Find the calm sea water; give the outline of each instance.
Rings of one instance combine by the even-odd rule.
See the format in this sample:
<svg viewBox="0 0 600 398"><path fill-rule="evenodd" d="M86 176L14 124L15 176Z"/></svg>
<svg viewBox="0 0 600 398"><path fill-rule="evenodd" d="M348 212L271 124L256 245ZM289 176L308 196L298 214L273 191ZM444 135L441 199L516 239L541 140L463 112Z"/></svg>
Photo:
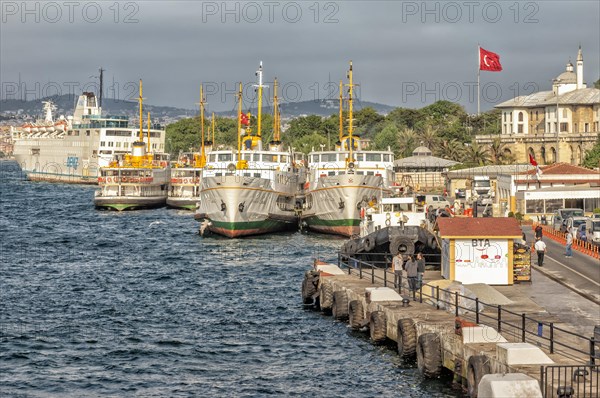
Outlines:
<svg viewBox="0 0 600 398"><path fill-rule="evenodd" d="M346 324L333 322L331 318L303 309L300 298L302 276L315 255L333 260L341 240L331 237L293 233L234 240L198 237L197 226L190 213L166 209L117 213L94 210L92 187L26 182L14 163L2 162L0 166L0 229L1 235L0 288L0 396L46 397L53 396L153 396L162 397L199 396L204 397L288 395L303 396L353 396L456 397L462 395L450 388L449 380L426 381L419 376L414 363L403 363L391 348L372 345L364 335L350 331Z"/></svg>

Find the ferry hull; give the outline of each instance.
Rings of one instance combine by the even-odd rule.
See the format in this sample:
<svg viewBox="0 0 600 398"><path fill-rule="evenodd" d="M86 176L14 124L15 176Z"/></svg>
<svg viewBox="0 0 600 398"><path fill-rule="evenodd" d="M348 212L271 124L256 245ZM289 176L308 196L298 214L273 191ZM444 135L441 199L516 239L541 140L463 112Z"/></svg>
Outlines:
<svg viewBox="0 0 600 398"><path fill-rule="evenodd" d="M94 203L97 208L103 208L121 211L126 210L145 209L161 207L166 204L166 197L162 196L157 196L155 197L140 197L136 198L132 197L95 197Z"/></svg>
<svg viewBox="0 0 600 398"><path fill-rule="evenodd" d="M351 237L360 233L360 204L365 198L369 199L375 196L379 201L383 193L388 193L379 186L383 183L381 177L375 176L349 175L341 175L321 178L316 188L307 195L306 208L302 217L302 224L312 231Z"/></svg>
<svg viewBox="0 0 600 398"><path fill-rule="evenodd" d="M198 212L195 217L199 221L207 219L210 223L208 231L231 238L270 233L289 230L296 228L298 220L293 210L282 210L276 202L281 195L294 197L288 192L279 191L271 187L272 180L256 177L224 176L226 177L210 177L203 180L203 187Z"/></svg>
<svg viewBox="0 0 600 398"><path fill-rule="evenodd" d="M76 184L97 185L97 176L88 176L68 174L48 173L33 172L29 172L25 171L26 176L27 180L37 182L62 183L72 184Z"/></svg>
<svg viewBox="0 0 600 398"><path fill-rule="evenodd" d="M184 198L168 197L166 200L166 204L168 207L187 210L194 211L196 210L199 198Z"/></svg>

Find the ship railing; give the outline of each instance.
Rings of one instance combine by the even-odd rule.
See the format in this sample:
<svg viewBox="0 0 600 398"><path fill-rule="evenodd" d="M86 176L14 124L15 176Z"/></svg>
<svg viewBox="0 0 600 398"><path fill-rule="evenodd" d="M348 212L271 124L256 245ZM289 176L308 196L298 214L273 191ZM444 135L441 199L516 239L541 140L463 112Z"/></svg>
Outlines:
<svg viewBox="0 0 600 398"><path fill-rule="evenodd" d="M338 256L338 266L343 269L347 269L348 274L356 274L362 279L369 279L373 285L379 285L395 289L398 293L421 303L429 304L439 310L443 310L453 313L458 317L475 322L475 324L493 327L509 341L531 343L545 349L551 354L557 354L574 361L585 361L591 365L595 365L596 361L600 361L600 334L589 337L558 326L554 322L550 322L539 319L525 313L513 311L505 308L501 305L491 304L481 301L478 297L462 290L462 286L444 289L434 282L423 283L414 290L410 288L408 279L403 275L396 276L391 268L391 253L368 253L371 257L375 254L385 260L369 261L354 255L346 255L340 252ZM428 263L437 256L438 264L441 255L423 255Z"/></svg>

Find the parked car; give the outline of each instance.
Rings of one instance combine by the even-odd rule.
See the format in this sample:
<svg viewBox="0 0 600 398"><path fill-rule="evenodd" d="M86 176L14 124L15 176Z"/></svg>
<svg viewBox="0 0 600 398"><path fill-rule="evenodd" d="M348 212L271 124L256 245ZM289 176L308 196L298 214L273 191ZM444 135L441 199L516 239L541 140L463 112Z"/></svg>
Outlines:
<svg viewBox="0 0 600 398"><path fill-rule="evenodd" d="M465 199L466 197L466 188L460 188L455 190L455 195L456 199Z"/></svg>
<svg viewBox="0 0 600 398"><path fill-rule="evenodd" d="M594 219L600 219L600 213L594 213L591 218Z"/></svg>
<svg viewBox="0 0 600 398"><path fill-rule="evenodd" d="M581 225L585 225L586 221L589 220L589 217L568 217L563 223L560 230L561 232L565 233L568 231L576 232Z"/></svg>
<svg viewBox="0 0 600 398"><path fill-rule="evenodd" d="M582 223L577 229L576 234L576 239L583 241L587 241L586 230L586 223Z"/></svg>
<svg viewBox="0 0 600 398"><path fill-rule="evenodd" d="M561 230L561 231L566 229L566 224L565 226L566 220L570 217L581 217L585 215L583 209L571 208L565 209L559 209L554 213L553 218L552 225L555 230Z"/></svg>
<svg viewBox="0 0 600 398"><path fill-rule="evenodd" d="M587 241L595 244L600 246L600 218L593 218L586 221L586 233Z"/></svg>

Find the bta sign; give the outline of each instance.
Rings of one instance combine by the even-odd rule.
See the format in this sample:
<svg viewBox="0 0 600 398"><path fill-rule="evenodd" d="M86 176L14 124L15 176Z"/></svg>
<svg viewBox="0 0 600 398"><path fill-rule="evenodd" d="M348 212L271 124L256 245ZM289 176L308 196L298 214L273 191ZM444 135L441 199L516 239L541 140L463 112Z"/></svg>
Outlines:
<svg viewBox="0 0 600 398"><path fill-rule="evenodd" d="M467 239L461 240L457 239L455 242L455 280L465 283L482 283L498 285L509 284L508 261L508 241L504 239Z"/></svg>

